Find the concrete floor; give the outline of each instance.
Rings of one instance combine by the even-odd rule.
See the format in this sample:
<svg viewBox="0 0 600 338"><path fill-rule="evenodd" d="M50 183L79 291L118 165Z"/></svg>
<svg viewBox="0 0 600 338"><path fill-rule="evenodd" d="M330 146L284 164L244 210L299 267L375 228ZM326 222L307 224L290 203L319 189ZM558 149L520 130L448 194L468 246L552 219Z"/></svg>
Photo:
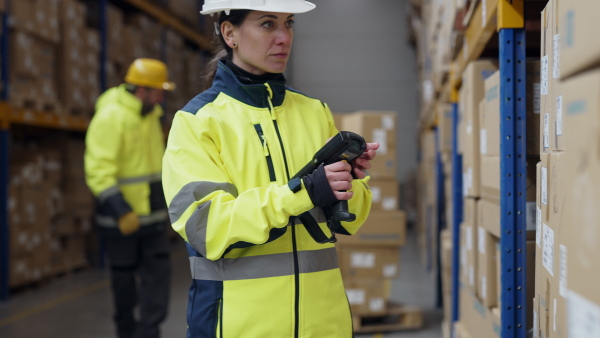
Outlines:
<svg viewBox="0 0 600 338"><path fill-rule="evenodd" d="M55 337L68 338L103 338L114 337L111 315L112 308L111 297L108 286L108 270L97 268L90 268L64 277L58 278L38 288L11 295L8 301L0 303L0 337L7 338ZM425 327L419 330L371 335L358 335L357 338L383 337L420 338L442 338L441 331L442 310L434 309L435 299L435 283L433 277L426 273L420 262L419 254L414 235L409 232L407 245L402 249L401 275L392 282L392 300L402 304L418 306L425 310ZM173 272L170 310L168 318L162 327L163 337L185 337L186 333L185 317L187 301L187 291L189 284L189 269L187 256L181 245L175 245L173 252Z"/></svg>

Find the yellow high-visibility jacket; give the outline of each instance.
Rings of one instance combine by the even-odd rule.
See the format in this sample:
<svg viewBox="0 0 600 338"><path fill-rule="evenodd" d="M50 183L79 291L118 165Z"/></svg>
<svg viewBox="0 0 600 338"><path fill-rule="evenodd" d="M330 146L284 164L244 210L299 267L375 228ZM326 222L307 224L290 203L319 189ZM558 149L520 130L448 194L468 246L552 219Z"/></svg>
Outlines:
<svg viewBox="0 0 600 338"><path fill-rule="evenodd" d="M117 219L132 210L140 217L141 233L155 231L157 227L162 228L168 217L161 180L162 174L162 159L165 149L163 132L160 121L163 111L158 104L152 112L142 116L142 101L126 90L125 84L108 90L99 97L96 104L96 111L91 121L86 134L85 166L86 182L96 199L96 223L103 235L119 234Z"/></svg>
<svg viewBox="0 0 600 338"><path fill-rule="evenodd" d="M349 305L343 285L334 243L319 244L313 240L301 223L290 224L290 217L309 211L315 215L325 233L329 234L320 210L312 210L314 206L305 188L293 193L287 183L337 131L329 107L320 101L285 87L285 78L281 75L265 84L243 85L223 63L219 64L212 87L193 99L175 115L163 162L163 183L172 226L187 241L193 281L189 294L188 317L188 337L228 337L261 338L310 337L347 338L352 336L352 323ZM354 196L349 202L349 210L357 215L356 221L342 224L339 233L354 234L367 217L372 201L367 179L353 181Z"/></svg>

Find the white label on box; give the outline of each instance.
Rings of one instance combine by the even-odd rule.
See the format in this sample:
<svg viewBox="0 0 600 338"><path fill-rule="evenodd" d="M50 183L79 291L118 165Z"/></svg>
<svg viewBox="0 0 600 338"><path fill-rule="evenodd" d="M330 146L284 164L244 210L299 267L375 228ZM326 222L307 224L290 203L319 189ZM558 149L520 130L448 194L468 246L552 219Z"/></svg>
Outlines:
<svg viewBox="0 0 600 338"><path fill-rule="evenodd" d="M480 227L478 227L478 249L481 254L485 254L486 253L485 246L485 242L486 232L484 228Z"/></svg>
<svg viewBox="0 0 600 338"><path fill-rule="evenodd" d="M568 297L567 313L568 337L571 338L583 338L600 337L600 306L594 303L572 290L569 290Z"/></svg>
<svg viewBox="0 0 600 338"><path fill-rule="evenodd" d="M555 333L556 331L556 323L557 305L557 300L558 299L554 298L553 307L554 312L553 313L553 329Z"/></svg>
<svg viewBox="0 0 600 338"><path fill-rule="evenodd" d="M385 210L396 210L397 208L397 201L395 197L384 197L382 201L382 209Z"/></svg>
<svg viewBox="0 0 600 338"><path fill-rule="evenodd" d="M567 299L568 292L567 275L567 247L561 244L559 247L559 295Z"/></svg>
<svg viewBox="0 0 600 338"><path fill-rule="evenodd" d="M484 155L487 154L488 150L487 149L487 130L485 129L480 129L480 154Z"/></svg>
<svg viewBox="0 0 600 338"><path fill-rule="evenodd" d="M386 130L394 130L394 118L390 116L383 116L382 119L382 128Z"/></svg>
<svg viewBox="0 0 600 338"><path fill-rule="evenodd" d="M487 299L487 279L485 275L482 275L481 280L481 293L482 293L481 297L485 300Z"/></svg>
<svg viewBox="0 0 600 338"><path fill-rule="evenodd" d="M376 128L372 130L372 138L373 142L379 143L379 148L377 149L377 153L380 154L385 155L387 152L387 134L386 130L380 128Z"/></svg>
<svg viewBox="0 0 600 338"><path fill-rule="evenodd" d="M534 308L533 313L533 338L539 338L538 335L539 325L539 321L537 313Z"/></svg>
<svg viewBox="0 0 600 338"><path fill-rule="evenodd" d="M473 232L472 227L468 226L470 227L465 227L466 237L466 242L467 250L470 251L473 249Z"/></svg>
<svg viewBox="0 0 600 338"><path fill-rule="evenodd" d="M481 1L482 5L482 27L485 27L487 23L487 7L486 0L483 0Z"/></svg>
<svg viewBox="0 0 600 338"><path fill-rule="evenodd" d="M547 55L543 57L542 56L540 65L541 71L541 81L540 94L543 95L548 95L548 80L549 76L548 71L548 55Z"/></svg>
<svg viewBox="0 0 600 338"><path fill-rule="evenodd" d="M549 148L549 114L547 113L544 114L543 129L543 147L545 148Z"/></svg>
<svg viewBox="0 0 600 338"><path fill-rule="evenodd" d="M540 92L541 88L540 87L540 83L534 83L533 86L534 90L534 94L533 109L534 114L540 114L541 109Z"/></svg>
<svg viewBox="0 0 600 338"><path fill-rule="evenodd" d="M471 134L472 132L472 125L471 121L467 121L466 124L466 132L467 134Z"/></svg>
<svg viewBox="0 0 600 338"><path fill-rule="evenodd" d="M559 38L559 34L557 34L553 36L553 78L557 79L560 78L560 49Z"/></svg>
<svg viewBox="0 0 600 338"><path fill-rule="evenodd" d="M539 248L540 247L541 248L542 227L542 223L541 218L542 218L541 213L541 208L540 208L536 206L536 242Z"/></svg>
<svg viewBox="0 0 600 338"><path fill-rule="evenodd" d="M533 231L537 229L537 225L536 224L537 222L536 217L537 219L536 206L536 202L526 202L526 220L527 218L526 226L526 230L529 231Z"/></svg>
<svg viewBox="0 0 600 338"><path fill-rule="evenodd" d="M390 264L385 264L383 268L383 276L387 278L389 278L394 277L397 273L398 269L397 264L392 264L394 263Z"/></svg>
<svg viewBox="0 0 600 338"><path fill-rule="evenodd" d="M349 303L353 305L361 305L365 303L365 299L366 295L365 290L361 289L346 289L346 292Z"/></svg>
<svg viewBox="0 0 600 338"><path fill-rule="evenodd" d="M466 267L467 263L467 253L466 248L462 247L461 250L461 262L463 274L466 275L467 271Z"/></svg>
<svg viewBox="0 0 600 338"><path fill-rule="evenodd" d="M474 281L475 279L474 272L474 268L471 264L471 266L469 266L469 285L472 287L476 286L475 285Z"/></svg>
<svg viewBox="0 0 600 338"><path fill-rule="evenodd" d="M563 123L562 112L562 96L558 96L557 98L556 107L556 135L562 135L562 127Z"/></svg>
<svg viewBox="0 0 600 338"><path fill-rule="evenodd" d="M544 205L548 205L547 196L548 183L547 180L548 179L547 174L547 168L542 166L541 171L542 176L541 179L541 183L542 185L541 190L541 194L542 202Z"/></svg>
<svg viewBox="0 0 600 338"><path fill-rule="evenodd" d="M551 276L554 276L554 271L553 267L554 259L554 231L549 227L545 224L543 224L543 241L542 256L542 260L543 266L547 269Z"/></svg>
<svg viewBox="0 0 600 338"><path fill-rule="evenodd" d="M375 265L375 253L355 252L351 254L350 259L350 263L351 267L356 268L373 268Z"/></svg>
<svg viewBox="0 0 600 338"><path fill-rule="evenodd" d="M376 297L369 299L369 309L374 312L379 312L384 310L385 308L385 302L383 298L379 297Z"/></svg>
<svg viewBox="0 0 600 338"><path fill-rule="evenodd" d="M370 187L370 188L372 195L372 203L378 203L381 201L381 197L382 193L381 192L381 188L376 186L375 186Z"/></svg>
<svg viewBox="0 0 600 338"><path fill-rule="evenodd" d="M462 191L463 193L463 197L466 197L468 193L468 182L467 177L468 179L468 173L463 173L463 182L462 180L463 187Z"/></svg>

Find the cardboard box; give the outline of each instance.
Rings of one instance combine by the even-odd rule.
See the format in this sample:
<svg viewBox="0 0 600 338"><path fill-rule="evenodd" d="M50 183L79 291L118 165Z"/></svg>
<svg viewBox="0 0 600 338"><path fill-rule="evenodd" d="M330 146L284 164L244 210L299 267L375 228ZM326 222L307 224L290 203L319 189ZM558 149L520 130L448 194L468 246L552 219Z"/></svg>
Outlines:
<svg viewBox="0 0 600 338"><path fill-rule="evenodd" d="M384 279L380 278L344 278L344 286L351 309L353 315L376 314L384 314L387 309L387 299L385 293Z"/></svg>
<svg viewBox="0 0 600 338"><path fill-rule="evenodd" d="M459 137L459 148L463 155L463 195L471 197L480 197L478 176L480 176L480 145L479 105L485 94L483 88L484 80L498 69L496 61L479 60L471 62L466 68L462 80L462 86L460 90L460 95L459 114L460 118Z"/></svg>
<svg viewBox="0 0 600 338"><path fill-rule="evenodd" d="M369 216L363 225L354 235L350 236L339 234L337 235L338 243L343 245L348 244L379 245L396 245L400 246L404 244L406 237L406 215L405 211L399 210L393 211L383 211L371 212Z"/></svg>
<svg viewBox="0 0 600 338"><path fill-rule="evenodd" d="M477 260L478 264L477 275L477 294L483 305L490 309L498 305L497 264L497 246L499 243L500 239L491 234L484 227L477 227L478 237L478 256Z"/></svg>
<svg viewBox="0 0 600 338"><path fill-rule="evenodd" d="M338 245L337 248L341 271L344 278L349 277L394 278L399 275L400 265L400 246L368 246Z"/></svg>
<svg viewBox="0 0 600 338"><path fill-rule="evenodd" d="M396 120L397 112L389 111L358 111L344 116L342 123L342 130L354 132L364 137L367 142L376 142L380 144L380 147L377 152L385 155L388 151L393 153L396 143Z"/></svg>
<svg viewBox="0 0 600 338"><path fill-rule="evenodd" d="M460 320L466 331L473 337L483 337L487 338L500 337L500 315L496 308L492 309L486 308L477 298L474 293L461 284L459 300L460 314Z"/></svg>
<svg viewBox="0 0 600 338"><path fill-rule="evenodd" d="M399 200L400 196L399 188L400 186L398 181L394 179L371 179L369 182L369 188L372 194L372 200L371 211L386 210L398 210L400 204Z"/></svg>
<svg viewBox="0 0 600 338"><path fill-rule="evenodd" d="M560 1L554 0L561 5L558 7L558 20L562 24L561 29L557 31L560 41L560 51L559 51L561 63L560 67L561 75L565 78L569 77L577 73L594 67L600 64L600 44L591 42L590 39L595 40L589 33L595 31L597 24L597 15L600 11L600 2L593 0Z"/></svg>

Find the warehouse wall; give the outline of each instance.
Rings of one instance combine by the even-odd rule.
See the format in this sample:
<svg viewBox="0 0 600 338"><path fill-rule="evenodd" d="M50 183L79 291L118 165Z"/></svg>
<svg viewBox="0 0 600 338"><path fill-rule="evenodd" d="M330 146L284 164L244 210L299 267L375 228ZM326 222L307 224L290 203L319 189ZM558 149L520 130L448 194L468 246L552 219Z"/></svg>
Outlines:
<svg viewBox="0 0 600 338"><path fill-rule="evenodd" d="M314 0L318 8L308 13L297 15L296 20L294 46L287 74L291 86L309 95L317 97L327 103L334 112L350 112L358 110L393 110L399 113L397 127L397 155L398 161L397 178L401 180L417 166L416 144L417 106L417 66L414 51L407 42L406 2L394 0L346 0L342 1Z"/></svg>

